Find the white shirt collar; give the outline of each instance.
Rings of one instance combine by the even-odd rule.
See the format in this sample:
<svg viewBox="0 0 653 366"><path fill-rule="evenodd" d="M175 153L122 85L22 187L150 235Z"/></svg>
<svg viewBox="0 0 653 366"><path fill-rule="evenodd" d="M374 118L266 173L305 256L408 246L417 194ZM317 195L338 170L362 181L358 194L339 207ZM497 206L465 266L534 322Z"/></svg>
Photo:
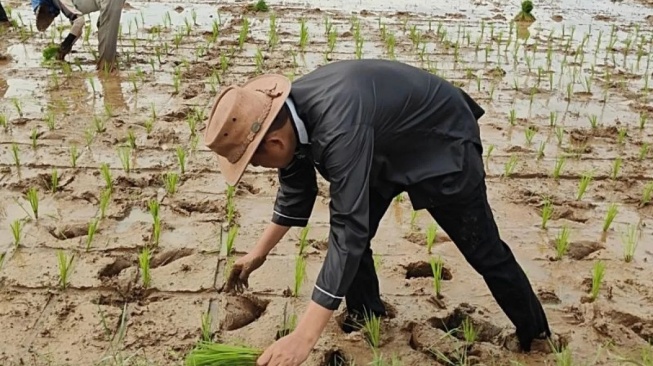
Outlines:
<svg viewBox="0 0 653 366"><path fill-rule="evenodd" d="M293 122L297 130L299 136L298 136L300 143L305 145L310 143L308 138L308 134L304 123L298 115L293 101L289 96L285 102L289 109L291 113Z"/></svg>

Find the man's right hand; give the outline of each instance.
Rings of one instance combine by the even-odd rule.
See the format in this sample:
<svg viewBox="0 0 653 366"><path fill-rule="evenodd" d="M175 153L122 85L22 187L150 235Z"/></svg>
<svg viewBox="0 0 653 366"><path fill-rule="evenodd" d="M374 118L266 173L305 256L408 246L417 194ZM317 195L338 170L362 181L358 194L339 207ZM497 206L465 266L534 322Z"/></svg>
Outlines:
<svg viewBox="0 0 653 366"><path fill-rule="evenodd" d="M249 287L248 280L250 274L261 266L266 261L266 256L260 254L255 252L250 252L236 261L233 265L229 276L222 290L228 293L242 293L244 289Z"/></svg>

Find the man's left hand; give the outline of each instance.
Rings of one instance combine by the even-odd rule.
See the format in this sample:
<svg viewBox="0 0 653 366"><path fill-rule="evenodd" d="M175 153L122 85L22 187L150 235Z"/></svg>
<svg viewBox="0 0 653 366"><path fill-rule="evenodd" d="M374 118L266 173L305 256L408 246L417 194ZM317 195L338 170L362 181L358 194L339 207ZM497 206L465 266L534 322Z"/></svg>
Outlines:
<svg viewBox="0 0 653 366"><path fill-rule="evenodd" d="M293 332L278 340L265 350L265 351L258 359L256 365L259 366L300 366L306 361L313 347L313 345L304 337L302 337L295 332Z"/></svg>

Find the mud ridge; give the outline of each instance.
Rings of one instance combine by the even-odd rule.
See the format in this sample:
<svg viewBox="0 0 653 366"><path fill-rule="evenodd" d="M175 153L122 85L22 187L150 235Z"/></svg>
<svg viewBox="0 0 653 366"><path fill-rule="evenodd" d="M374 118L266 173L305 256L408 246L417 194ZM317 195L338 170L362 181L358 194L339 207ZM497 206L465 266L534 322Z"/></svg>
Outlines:
<svg viewBox="0 0 653 366"><path fill-rule="evenodd" d="M403 266L406 271L405 279L420 278L433 278L434 276L431 266L431 264L424 261L419 261ZM451 271L447 268L443 266L441 276L441 280L452 280L453 278Z"/></svg>

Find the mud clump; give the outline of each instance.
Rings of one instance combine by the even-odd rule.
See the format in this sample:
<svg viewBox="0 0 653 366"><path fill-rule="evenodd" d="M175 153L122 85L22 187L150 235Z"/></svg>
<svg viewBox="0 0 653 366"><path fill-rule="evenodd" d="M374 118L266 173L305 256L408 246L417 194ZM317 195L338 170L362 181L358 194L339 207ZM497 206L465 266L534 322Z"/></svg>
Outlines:
<svg viewBox="0 0 653 366"><path fill-rule="evenodd" d="M566 255L575 260L582 260L594 253L600 250L604 249L604 246L598 242L594 241L578 241L570 243L568 251ZM556 245L555 240L551 240L550 244L554 249Z"/></svg>
<svg viewBox="0 0 653 366"><path fill-rule="evenodd" d="M405 279L420 278L433 278L434 276L430 263L421 261L419 262L411 263L404 267L406 270ZM442 268L441 279L444 280L452 280L453 277L451 272L448 268L444 267Z"/></svg>
<svg viewBox="0 0 653 366"><path fill-rule="evenodd" d="M235 297L228 297L225 310L226 315L223 326L228 331L240 329L256 321L265 311L269 302L264 300L249 296L239 296Z"/></svg>
<svg viewBox="0 0 653 366"><path fill-rule="evenodd" d="M191 201L185 198L180 200L176 199L170 204L174 209L186 212L188 216L192 213L213 214L220 213L224 211L224 206L223 202L219 201L213 200L206 198L200 201Z"/></svg>
<svg viewBox="0 0 653 366"><path fill-rule="evenodd" d="M155 255L150 264L150 268L156 268L164 266L182 258L192 255L194 252L192 249L188 248L180 249L171 250Z"/></svg>
<svg viewBox="0 0 653 366"><path fill-rule="evenodd" d="M555 292L551 290L541 289L539 289L537 295L538 297L543 304L560 304L561 302L560 298L559 298Z"/></svg>
<svg viewBox="0 0 653 366"><path fill-rule="evenodd" d="M653 319L643 319L643 317L635 314L631 314L616 310L611 310L607 315L611 319L613 323L616 323L628 328L641 338L648 343L653 342Z"/></svg>
<svg viewBox="0 0 653 366"><path fill-rule="evenodd" d="M102 268L98 273L98 278L102 279L105 278L109 278L118 276L123 270L132 266L132 262L126 259L121 257L116 259L111 263Z"/></svg>

